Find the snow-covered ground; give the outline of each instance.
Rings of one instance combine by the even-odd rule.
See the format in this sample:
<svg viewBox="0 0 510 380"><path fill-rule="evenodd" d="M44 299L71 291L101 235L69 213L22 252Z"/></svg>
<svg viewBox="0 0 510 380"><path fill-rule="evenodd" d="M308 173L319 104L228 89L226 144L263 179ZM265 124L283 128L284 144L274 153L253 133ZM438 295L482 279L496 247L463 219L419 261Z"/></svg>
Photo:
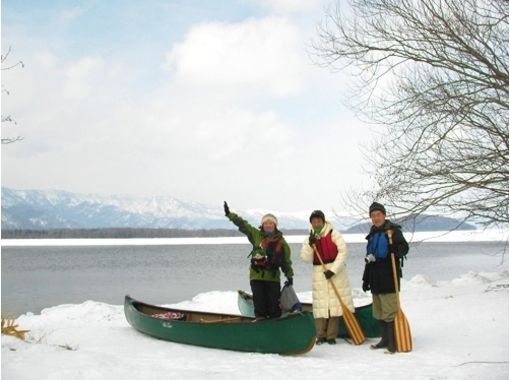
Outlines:
<svg viewBox="0 0 510 380"><path fill-rule="evenodd" d="M11 380L26 379L106 379L110 380L153 379L348 379L508 379L509 336L508 271L488 273L471 272L448 281L433 281L419 274L403 284L402 306L412 329L414 349L411 353L389 355L368 349L373 339L358 347L341 341L335 346L324 345L316 347L307 354L293 357L263 354L233 352L189 346L158 340L139 333L129 326L124 317L122 306L89 301L74 305L63 305L43 310L40 315L26 314L16 319L21 329L30 329L27 342L2 335L2 378ZM237 313L236 293L214 291L197 295L194 299L174 305L178 307ZM302 293L301 300L310 299L310 293ZM355 294L367 298L359 289L355 289Z"/></svg>
<svg viewBox="0 0 510 380"><path fill-rule="evenodd" d="M247 240L245 236L240 236L236 237L172 238L140 238L118 239L1 239L1 246L80 246L91 245L95 246L108 245L118 246L121 245L141 245L145 246L154 245L186 245L209 244L247 244ZM406 239L411 242L421 241L434 242L499 241L506 241L508 238L508 230L504 229L489 229L485 230L443 231L433 231L409 233L405 233ZM366 234L342 234L347 243L361 243L366 242L365 238ZM306 236L302 235L285 235L287 243L299 243L303 242Z"/></svg>

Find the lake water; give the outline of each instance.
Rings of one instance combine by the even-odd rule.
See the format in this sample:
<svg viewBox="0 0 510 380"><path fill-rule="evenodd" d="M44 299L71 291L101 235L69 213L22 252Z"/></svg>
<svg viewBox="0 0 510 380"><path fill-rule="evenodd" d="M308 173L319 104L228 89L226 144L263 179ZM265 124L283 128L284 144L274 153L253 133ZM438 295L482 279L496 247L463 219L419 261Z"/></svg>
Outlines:
<svg viewBox="0 0 510 380"><path fill-rule="evenodd" d="M68 303L79 303L89 300L121 305L125 294L150 303L159 304L174 303L193 298L197 294L215 290L226 290L249 289L248 268L249 261L247 257L251 247L247 244L226 244L222 245L111 246L2 247L1 259L2 313L15 316L28 311L39 313L43 308ZM404 279L410 279L417 274L425 275L434 280L452 279L470 271L502 271L508 269L507 242L436 243L423 242L412 244L404 269ZM359 289L364 265L365 243L349 243L348 271L352 287ZM295 275L294 286L297 292L310 290L311 265L302 262L299 257L300 244L290 244Z"/></svg>

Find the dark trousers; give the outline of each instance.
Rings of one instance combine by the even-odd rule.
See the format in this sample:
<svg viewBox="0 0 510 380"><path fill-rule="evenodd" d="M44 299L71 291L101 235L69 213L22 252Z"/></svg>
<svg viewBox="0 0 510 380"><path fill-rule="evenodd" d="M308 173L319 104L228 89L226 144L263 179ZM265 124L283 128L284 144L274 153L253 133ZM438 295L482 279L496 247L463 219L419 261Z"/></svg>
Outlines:
<svg viewBox="0 0 510 380"><path fill-rule="evenodd" d="M281 311L279 303L280 293L280 286L279 282L254 280L250 282L253 296L255 315L258 318L276 318L281 315Z"/></svg>

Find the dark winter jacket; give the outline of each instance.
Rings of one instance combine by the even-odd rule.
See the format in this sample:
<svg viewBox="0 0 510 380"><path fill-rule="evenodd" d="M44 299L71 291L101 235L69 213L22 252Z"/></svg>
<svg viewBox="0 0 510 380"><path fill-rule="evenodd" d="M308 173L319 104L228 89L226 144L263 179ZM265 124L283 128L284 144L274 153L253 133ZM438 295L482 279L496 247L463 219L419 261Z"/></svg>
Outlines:
<svg viewBox="0 0 510 380"><path fill-rule="evenodd" d="M250 268L250 280L256 280L280 282L280 267L287 278L293 278L293 273L290 248L289 246L283 237L281 232L277 230L274 236L279 241L281 248L281 257L279 257L279 268L270 267L266 268L258 268L252 264ZM239 229L239 231L246 235L252 245L253 249L250 255L253 263L253 258L256 253L263 255L271 255L270 249L264 249L263 242L267 238L264 233L260 228L256 228L252 226L245 220L240 217L236 214L231 212L227 215L228 219L234 223Z"/></svg>
<svg viewBox="0 0 510 380"><path fill-rule="evenodd" d="M363 274L363 280L364 288L370 289L373 294L395 293L394 280L390 253L395 253L396 262L398 287L400 288L400 278L402 275L400 263L402 258L407 254L409 247L407 242L404 237L400 226L395 224L388 220L386 220L383 226L379 228L372 226L370 232L367 236L367 255L374 254L377 258L375 262L367 263ZM390 247L387 233L388 229L393 231L393 245ZM385 251L388 253L386 257L382 257ZM382 248L380 244L386 244Z"/></svg>

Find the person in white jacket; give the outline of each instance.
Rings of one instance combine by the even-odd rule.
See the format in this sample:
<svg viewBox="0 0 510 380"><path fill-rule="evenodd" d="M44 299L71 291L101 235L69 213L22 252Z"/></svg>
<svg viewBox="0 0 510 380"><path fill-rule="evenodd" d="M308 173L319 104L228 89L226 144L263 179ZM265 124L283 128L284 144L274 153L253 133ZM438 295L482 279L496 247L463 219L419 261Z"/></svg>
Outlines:
<svg viewBox="0 0 510 380"><path fill-rule="evenodd" d="M348 309L354 312L354 306L352 298L352 293L346 270L347 249L346 244L341 234L333 229L332 225L326 221L324 213L319 210L314 210L310 217L311 228L310 235L303 243L300 254L303 261L313 263L312 282L313 313L315 319L317 334L317 344L327 343L335 345L339 327L339 318L342 314L342 309L330 281L335 285L344 303ZM320 262L316 256L314 245L328 270L324 271Z"/></svg>

